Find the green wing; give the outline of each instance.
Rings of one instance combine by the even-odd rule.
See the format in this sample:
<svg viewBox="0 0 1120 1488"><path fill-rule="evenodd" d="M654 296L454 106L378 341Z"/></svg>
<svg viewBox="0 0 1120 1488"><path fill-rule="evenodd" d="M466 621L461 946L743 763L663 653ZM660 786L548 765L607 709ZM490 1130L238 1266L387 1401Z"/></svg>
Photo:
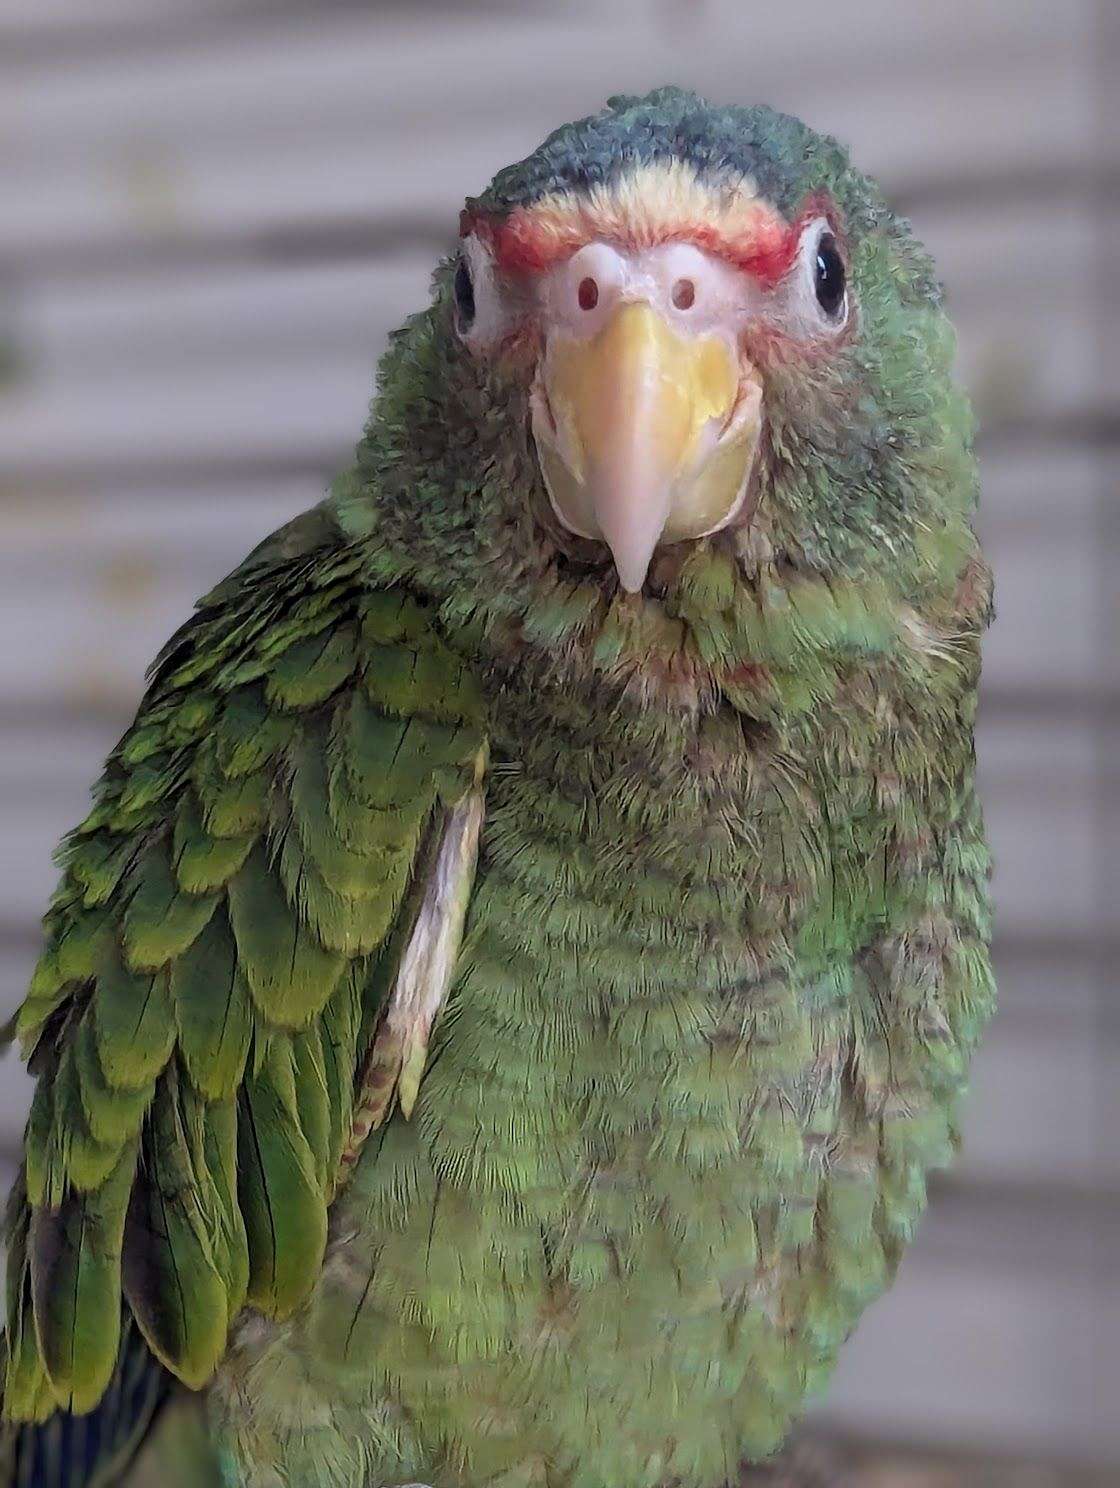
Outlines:
<svg viewBox="0 0 1120 1488"><path fill-rule="evenodd" d="M406 593L365 588L358 555L341 545L322 507L273 537L210 596L161 656L137 719L108 762L88 817L59 850L63 877L46 919L47 945L18 1018L18 1032L38 1081L26 1137L26 1200L17 1193L9 1229L7 1415L39 1421L57 1409L91 1410L114 1377L123 1297L153 1354L190 1387L206 1381L224 1352L230 1322L246 1303L275 1318L290 1313L312 1286L323 1254L327 1211L352 1131L356 1068L370 1039L372 990L389 985L384 966L402 937L390 935L426 846L481 772L483 741L479 697L461 659L438 637L425 610Z"/></svg>

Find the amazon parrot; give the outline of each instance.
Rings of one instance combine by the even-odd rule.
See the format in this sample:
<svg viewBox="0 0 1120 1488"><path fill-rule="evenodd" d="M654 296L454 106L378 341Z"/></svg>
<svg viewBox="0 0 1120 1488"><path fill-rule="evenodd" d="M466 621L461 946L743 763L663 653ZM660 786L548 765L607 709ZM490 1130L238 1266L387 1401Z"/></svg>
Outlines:
<svg viewBox="0 0 1120 1488"><path fill-rule="evenodd" d="M145 698L58 856L61 877L16 1032L37 1083L8 1219L5 1482L29 1488L186 1481L236 1488L716 1488L778 1450L867 1304L889 1285L924 1206L928 1173L952 1156L970 1054L992 1009L987 850L974 784L973 720L991 582L972 527L977 488L969 405L950 375L954 342L930 259L838 143L767 107L722 107L667 87L562 127L464 207L457 251L436 269L431 303L392 337L356 456L321 504L278 531L209 594L154 662Z"/></svg>

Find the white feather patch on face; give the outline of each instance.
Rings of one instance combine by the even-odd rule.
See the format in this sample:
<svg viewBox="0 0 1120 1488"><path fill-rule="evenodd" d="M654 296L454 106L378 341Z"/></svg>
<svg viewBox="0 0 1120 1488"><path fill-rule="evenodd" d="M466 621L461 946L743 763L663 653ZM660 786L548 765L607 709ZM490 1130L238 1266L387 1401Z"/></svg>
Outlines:
<svg viewBox="0 0 1120 1488"><path fill-rule="evenodd" d="M540 276L535 289L543 330L548 338L588 339L599 333L621 303L645 302L655 307L664 320L683 336L719 336L735 347L742 330L766 310L767 297L753 278L689 242L670 242L630 253L598 240L583 246L570 258ZM586 286L593 286L593 294L583 294Z"/></svg>

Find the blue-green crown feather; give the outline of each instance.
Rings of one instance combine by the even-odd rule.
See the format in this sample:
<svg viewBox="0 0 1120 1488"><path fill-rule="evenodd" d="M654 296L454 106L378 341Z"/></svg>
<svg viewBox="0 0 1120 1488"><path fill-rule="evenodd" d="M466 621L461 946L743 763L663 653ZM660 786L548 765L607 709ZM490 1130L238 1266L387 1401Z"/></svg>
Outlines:
<svg viewBox="0 0 1120 1488"><path fill-rule="evenodd" d="M672 160L692 165L701 178L714 181L749 176L762 196L786 216L796 211L808 194L827 187L845 216L863 232L891 218L878 186L852 167L847 149L832 137L815 132L796 117L765 106L717 106L691 91L667 85L643 96L617 95L601 111L557 128L530 156L499 171L489 186L468 204L481 214L503 216L552 192L586 191L609 182L631 167ZM926 289L934 287L931 271Z"/></svg>

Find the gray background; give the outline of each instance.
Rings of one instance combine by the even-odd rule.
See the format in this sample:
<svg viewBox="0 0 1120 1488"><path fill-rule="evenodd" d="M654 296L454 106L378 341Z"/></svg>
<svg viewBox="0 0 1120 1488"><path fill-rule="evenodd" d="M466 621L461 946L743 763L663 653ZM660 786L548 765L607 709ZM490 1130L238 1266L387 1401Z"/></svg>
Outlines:
<svg viewBox="0 0 1120 1488"><path fill-rule="evenodd" d="M1116 544L1117 119L1106 93L1120 61L1118 6L1108 0L951 0L940 4L615 0L610 4L267 4L246 0L4 0L0 5L0 1014L16 1005L32 961L57 837L82 814L88 783L137 703L144 666L196 597L272 527L317 499L358 435L385 333L424 298L431 263L453 236L461 200L560 121L596 107L606 95L678 80L724 101L770 101L847 140L937 256L960 334L960 370L981 410L985 538L997 572L998 621L988 644L981 736L983 786L996 853L1001 1014L976 1065L964 1157L938 1185L929 1219L892 1295L872 1310L850 1346L821 1418L877 1440L955 1445L1032 1460L1120 1462L1117 1253L1120 1183L1115 842L1118 724L1112 573ZM28 1092L12 1060L0 1065L0 1181L11 1176Z"/></svg>

